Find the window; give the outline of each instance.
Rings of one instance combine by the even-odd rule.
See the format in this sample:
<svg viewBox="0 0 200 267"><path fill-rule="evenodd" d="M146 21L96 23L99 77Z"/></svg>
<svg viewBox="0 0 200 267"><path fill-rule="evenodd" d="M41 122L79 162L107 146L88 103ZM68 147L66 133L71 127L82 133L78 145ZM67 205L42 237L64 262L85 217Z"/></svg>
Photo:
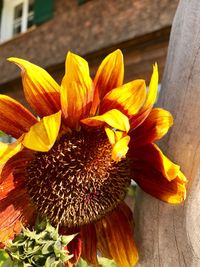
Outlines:
<svg viewBox="0 0 200 267"><path fill-rule="evenodd" d="M2 13L1 30L1 41L5 41L18 34L24 32L30 27L33 25L33 16L34 4L34 0L4 0L3 5Z"/></svg>
<svg viewBox="0 0 200 267"><path fill-rule="evenodd" d="M54 0L0 0L0 12L1 10L0 16L1 22L0 37L0 41L3 42L8 40L20 33L26 32L28 28L29 28L33 25L39 25L44 22L52 18L53 14L54 6Z"/></svg>

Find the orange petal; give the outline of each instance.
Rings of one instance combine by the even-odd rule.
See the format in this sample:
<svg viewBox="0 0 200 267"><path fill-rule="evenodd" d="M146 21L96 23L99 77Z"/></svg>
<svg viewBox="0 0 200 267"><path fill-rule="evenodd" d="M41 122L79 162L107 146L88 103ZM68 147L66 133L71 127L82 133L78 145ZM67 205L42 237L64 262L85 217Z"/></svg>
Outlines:
<svg viewBox="0 0 200 267"><path fill-rule="evenodd" d="M44 152L46 152L50 150L54 144L57 138L59 132L61 121L61 113L60 111L50 116L43 117L43 119L31 127L28 133L25 134L22 142L24 146L32 150Z"/></svg>
<svg viewBox="0 0 200 267"><path fill-rule="evenodd" d="M162 174L167 180L171 181L176 178L180 170L180 166L174 163L165 156L156 144L149 144L139 147L135 147L131 140L129 147L130 147L129 153L129 157L134 159L134 161L145 161L148 165L162 173Z"/></svg>
<svg viewBox="0 0 200 267"><path fill-rule="evenodd" d="M130 135L129 137L128 135L124 137L118 141L117 141L112 150L112 158L113 160L118 162L119 161L123 158L125 158L129 148L128 146L130 139Z"/></svg>
<svg viewBox="0 0 200 267"><path fill-rule="evenodd" d="M19 138L23 133L28 131L31 126L37 122L36 118L25 108L18 102L10 97L9 97L5 95L0 95L0 130L1 130L7 134L12 136L15 138Z"/></svg>
<svg viewBox="0 0 200 267"><path fill-rule="evenodd" d="M3 182L0 182L0 200L4 199L8 194L11 191L15 188L14 178L12 174L11 174L5 178Z"/></svg>
<svg viewBox="0 0 200 267"><path fill-rule="evenodd" d="M145 81L143 80L136 80L131 82L130 82L120 87L114 89L107 93L103 99L103 101L100 110L100 114L104 113L109 110L112 109L117 109L119 110L127 116L129 117L136 114L144 103L144 102L146 95L146 88Z"/></svg>
<svg viewBox="0 0 200 267"><path fill-rule="evenodd" d="M29 224L33 221L35 216L34 215L35 211L25 190L21 188L15 183L16 188L14 189L10 192L8 194L5 198L0 201L0 242L5 242L9 239L15 238L14 237L14 235L19 233L21 229L21 221L25 224Z"/></svg>
<svg viewBox="0 0 200 267"><path fill-rule="evenodd" d="M97 256L97 241L96 232L94 224L89 224L81 227L81 232L82 246L82 250L81 257L89 263L87 264L91 264L92 266L96 266L98 265Z"/></svg>
<svg viewBox="0 0 200 267"><path fill-rule="evenodd" d="M30 105L36 112L40 117L46 116L57 112L60 108L60 87L52 77L43 69L38 66L27 61L22 59L16 58L9 58L8 60L18 65L22 70L22 79L24 90L25 96L27 100Z"/></svg>
<svg viewBox="0 0 200 267"><path fill-rule="evenodd" d="M185 200L186 196L186 179L182 172L180 170L178 173L176 177L172 181L168 181L162 174L155 169L154 169L150 166L144 161L140 161L133 163L131 167L133 175L133 180L135 180L142 189L149 194L159 199L168 203L174 204L178 204Z"/></svg>
<svg viewBox="0 0 200 267"><path fill-rule="evenodd" d="M70 266L70 267L75 265L78 261L81 255L82 247L82 241L80 235L78 235L74 237L67 246L69 253L69 254L73 254L73 256L70 260L68 265L66 266ZM76 233L78 232L76 231L75 231ZM72 234L71 232L70 234ZM74 231L73 232L74 234Z"/></svg>
<svg viewBox="0 0 200 267"><path fill-rule="evenodd" d="M143 106L137 114L135 115L130 119L131 129L133 129L137 127L146 119L150 112L155 102L157 97L158 85L158 68L156 63L153 67L153 72L149 86L147 97L145 102Z"/></svg>
<svg viewBox="0 0 200 267"><path fill-rule="evenodd" d="M134 267L138 260L138 254L133 238L133 216L130 216L131 211L124 202L123 205L119 205L114 211L110 213L104 218L102 220L95 223L97 229L98 237L97 235L98 241L102 240L100 236L105 236L106 240L102 247L102 245L98 243L99 249L104 248L100 251L104 256L110 255L112 257L119 267ZM107 246L108 252L104 255L105 249Z"/></svg>
<svg viewBox="0 0 200 267"><path fill-rule="evenodd" d="M28 149L25 149L24 147L24 149L13 156L7 161L3 167L1 172L0 183L3 181L15 170L15 173L20 171L24 169L28 161L32 160L34 154L33 154L34 152Z"/></svg>
<svg viewBox="0 0 200 267"><path fill-rule="evenodd" d="M21 151L23 147L21 142L22 138L22 137L20 138L14 142L10 144L8 143L4 143L0 142L0 165L3 165L8 160L20 151Z"/></svg>
<svg viewBox="0 0 200 267"><path fill-rule="evenodd" d="M173 118L170 112L160 108L155 108L153 109L152 109L149 115L144 122L131 133L131 137L133 140L135 146L140 146L149 143L151 143L162 138L168 131L171 126L172 126L173 122Z"/></svg>
<svg viewBox="0 0 200 267"><path fill-rule="evenodd" d="M89 126L96 127L105 125L105 123L110 126L116 129L118 129L122 131L128 132L130 128L129 121L127 117L122 113L118 110L114 109L103 114L103 115L91 117L92 118L88 118L81 120L81 122Z"/></svg>
<svg viewBox="0 0 200 267"><path fill-rule="evenodd" d="M124 68L123 57L122 52L118 49L112 53L107 56L102 62L100 66L97 71L94 81L95 90L94 94L94 98L91 110L91 114L94 115L96 114L96 111L100 102L107 93L114 88L116 88L122 85L123 84L124 74Z"/></svg>
<svg viewBox="0 0 200 267"><path fill-rule="evenodd" d="M89 115L90 110L93 96L93 84L89 72L88 63L82 58L77 55L73 54L69 52L66 59L66 73L63 79L61 87L61 105L66 125L71 128L78 128L80 119L84 117Z"/></svg>

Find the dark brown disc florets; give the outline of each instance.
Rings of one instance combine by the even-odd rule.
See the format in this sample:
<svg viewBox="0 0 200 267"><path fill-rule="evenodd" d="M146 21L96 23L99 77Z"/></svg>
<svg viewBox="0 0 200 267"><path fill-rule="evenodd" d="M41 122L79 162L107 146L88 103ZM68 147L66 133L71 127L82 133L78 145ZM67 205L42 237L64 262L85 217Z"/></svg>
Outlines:
<svg viewBox="0 0 200 267"><path fill-rule="evenodd" d="M119 202L125 197L127 187L130 181L129 169L127 160L123 160L117 163L111 159L111 154L112 148L108 141L106 135L99 131L91 131L81 130L80 132L76 132L62 136L60 140L56 142L52 149L48 153L37 152L34 159L27 165L26 170L27 189L33 202L36 206L39 212L46 215L50 219L53 224L60 224L61 226L74 227L82 225L97 220L116 207Z"/></svg>

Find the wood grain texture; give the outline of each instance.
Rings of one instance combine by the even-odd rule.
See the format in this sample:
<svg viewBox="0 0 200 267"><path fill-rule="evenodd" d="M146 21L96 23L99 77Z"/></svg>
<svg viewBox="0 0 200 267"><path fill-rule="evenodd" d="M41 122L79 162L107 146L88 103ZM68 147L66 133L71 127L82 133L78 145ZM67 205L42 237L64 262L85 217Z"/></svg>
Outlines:
<svg viewBox="0 0 200 267"><path fill-rule="evenodd" d="M163 141L159 145L170 158L181 165L183 171L189 179L188 186L188 194L187 199L183 204L175 206L163 203L146 194L139 189L137 196L135 212L136 228L136 241L139 249L140 257L140 263L136 266L145 267L200 267L200 0L181 0L178 7L174 20L172 28L166 66L162 83L162 90L160 95L158 106L166 108L173 114L175 122L173 128Z"/></svg>

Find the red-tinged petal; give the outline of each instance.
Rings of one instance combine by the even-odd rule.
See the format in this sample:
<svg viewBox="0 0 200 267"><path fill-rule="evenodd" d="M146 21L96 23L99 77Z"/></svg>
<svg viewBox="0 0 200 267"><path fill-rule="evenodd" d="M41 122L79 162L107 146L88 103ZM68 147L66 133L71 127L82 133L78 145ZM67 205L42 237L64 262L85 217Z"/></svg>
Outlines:
<svg viewBox="0 0 200 267"><path fill-rule="evenodd" d="M113 109L117 109L119 110L127 116L130 117L136 114L142 106L144 103L146 95L146 88L145 81L143 80L137 80L130 82L120 87L114 89L107 93L103 99L100 109L100 114L102 114L109 110Z"/></svg>
<svg viewBox="0 0 200 267"><path fill-rule="evenodd" d="M130 128L129 121L127 117L122 113L118 110L114 109L107 112L102 115L88 118L81 120L81 122L89 126L94 127L102 126L106 124L113 128L123 131L128 132Z"/></svg>
<svg viewBox="0 0 200 267"><path fill-rule="evenodd" d="M168 131L171 126L172 126L173 122L173 118L170 112L160 108L153 108L149 115L143 123L133 131L131 133L131 137L133 141L135 146L140 146L149 143L151 143L162 138Z"/></svg>
<svg viewBox="0 0 200 267"><path fill-rule="evenodd" d="M9 192L13 190L16 186L14 182L14 178L12 174L10 174L10 175L5 178L7 179L4 179L4 181L0 183L0 200L4 199L8 194Z"/></svg>
<svg viewBox="0 0 200 267"><path fill-rule="evenodd" d="M0 244L5 244L2 242L5 242L11 239L11 240L15 238L14 237L20 233L22 228L22 225L20 220L16 220L16 222L15 222L9 226L5 228L4 227L2 231L0 227L0 239L2 243Z"/></svg>
<svg viewBox="0 0 200 267"><path fill-rule="evenodd" d="M74 237L72 241L67 245L69 253L72 254L73 254L73 258L70 259L70 264L71 262L72 266L77 263L81 255L82 247L82 241L80 235L76 235L78 236Z"/></svg>
<svg viewBox="0 0 200 267"><path fill-rule="evenodd" d="M8 160L16 154L23 149L23 147L21 141L23 137L23 136L19 138L19 139L12 143L4 143L0 142L0 164L1 166L5 164L7 160Z"/></svg>
<svg viewBox="0 0 200 267"><path fill-rule="evenodd" d="M162 174L167 180L171 181L176 178L180 170L180 166L174 163L165 156L156 144L149 144L139 147L134 148L134 141L131 140L129 147L130 147L129 153L129 157L133 159L135 162L139 161L144 161L150 166L158 171L162 173Z"/></svg>
<svg viewBox="0 0 200 267"><path fill-rule="evenodd" d="M27 100L30 105L36 112L40 117L50 115L56 112L61 109L60 102L60 87L56 82L45 70L40 67L25 60L17 58L9 58L8 60L16 64L21 68L22 72L22 79L25 96Z"/></svg>
<svg viewBox="0 0 200 267"><path fill-rule="evenodd" d="M88 63L81 57L76 55L69 52L66 59L66 73L63 79L61 87L61 103L62 111L65 121L65 123L68 127L78 129L80 119L85 117L89 115L90 110L93 96L93 83L90 77Z"/></svg>
<svg viewBox="0 0 200 267"><path fill-rule="evenodd" d="M153 67L153 72L149 86L149 87L146 100L143 106L137 114L132 116L132 117L130 120L131 128L132 130L138 127L148 116L155 102L157 97L158 85L158 68L156 63Z"/></svg>
<svg viewBox="0 0 200 267"><path fill-rule="evenodd" d="M112 150L112 158L113 160L118 162L119 161L123 158L125 158L129 148L128 145L130 141L130 136L126 135L128 136L123 137L123 138L116 142Z"/></svg>
<svg viewBox="0 0 200 267"><path fill-rule="evenodd" d="M0 201L0 242L5 242L9 239L15 238L14 237L14 235L19 233L21 229L21 222L24 224L32 224L34 220L35 210L32 205L28 195L26 191L22 188L16 184L15 183L16 187L11 191L10 191L6 197Z"/></svg>
<svg viewBox="0 0 200 267"><path fill-rule="evenodd" d="M45 117L40 121L31 127L28 133L25 134L22 142L25 147L30 149L36 151L46 152L50 150L54 144L58 136L59 131L61 123L61 113L60 111L56 113Z"/></svg>
<svg viewBox="0 0 200 267"><path fill-rule="evenodd" d="M91 264L93 266L98 266L97 255L97 241L96 232L94 224L90 224L86 225L83 225L81 228L81 232L82 246L82 250L81 257L89 263L87 264Z"/></svg>
<svg viewBox="0 0 200 267"><path fill-rule="evenodd" d="M0 183L3 181L15 170L15 174L17 172L23 171L27 163L28 162L33 159L34 153L34 152L28 149L24 148L24 149L15 155L7 161L3 167L1 172Z"/></svg>
<svg viewBox="0 0 200 267"><path fill-rule="evenodd" d="M178 204L185 200L186 196L186 179L182 172L180 170L178 173L176 177L176 178L171 181L169 181L159 172L155 169L154 169L145 162L139 161L131 165L133 180L135 180L142 189L147 193L165 202L173 204Z"/></svg>
<svg viewBox="0 0 200 267"><path fill-rule="evenodd" d="M104 255L105 247L107 247L108 251L106 254L110 255L112 257L119 267L134 267L138 260L138 254L137 249L133 240L133 220L131 215L130 217L131 212L124 202L121 207L120 204L114 211L110 213L100 221L95 224L97 229L98 237L98 242L101 240L101 233L106 239L106 243L103 241L103 245L98 243L98 245L99 249L103 248L104 249L99 251Z"/></svg>
<svg viewBox="0 0 200 267"><path fill-rule="evenodd" d="M0 95L0 130L1 130L7 134L12 136L15 138L19 138L23 133L28 131L31 126L37 122L37 119L24 107L18 102L10 97L4 95Z"/></svg>
<svg viewBox="0 0 200 267"><path fill-rule="evenodd" d="M114 88L116 88L122 85L123 84L124 74L124 68L123 57L122 52L118 49L112 53L107 56L102 62L100 66L97 71L94 81L95 92L94 93L94 98L91 110L91 115L95 115L100 102L107 93Z"/></svg>

